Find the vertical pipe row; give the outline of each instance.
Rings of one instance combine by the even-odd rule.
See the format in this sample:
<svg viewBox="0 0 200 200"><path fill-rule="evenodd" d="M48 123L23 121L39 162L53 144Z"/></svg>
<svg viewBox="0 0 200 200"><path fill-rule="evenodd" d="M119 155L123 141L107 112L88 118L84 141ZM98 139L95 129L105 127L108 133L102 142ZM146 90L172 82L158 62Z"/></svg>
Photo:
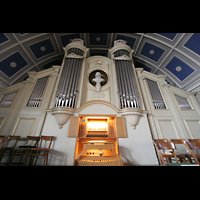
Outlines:
<svg viewBox="0 0 200 200"><path fill-rule="evenodd" d="M117 61L115 62L116 72L117 78L118 92L120 100L120 108L124 107L123 106L122 95L122 88L121 83L122 85L121 80L121 78L119 70L118 62Z"/></svg>
<svg viewBox="0 0 200 200"><path fill-rule="evenodd" d="M154 105L154 108L157 109L166 109L166 106L161 94L160 90L158 86L157 82L153 81L149 79L146 79L149 87L150 92L152 97L152 101Z"/></svg>
<svg viewBox="0 0 200 200"><path fill-rule="evenodd" d="M82 59L78 59L78 68L77 72L75 85L74 90L73 99L72 103L72 107L75 108L77 96L76 94L78 93L78 87L80 74L82 63Z"/></svg>
<svg viewBox="0 0 200 200"><path fill-rule="evenodd" d="M132 62L129 60L124 59L118 60L115 59L115 63L117 80L118 89L120 101L120 107L121 109L126 108L140 108L139 99L139 94L136 81L135 79L135 75L133 69ZM114 58L124 55L124 54L128 56L130 55L128 51L126 50L121 49L114 52Z"/></svg>
<svg viewBox="0 0 200 200"><path fill-rule="evenodd" d="M43 93L48 79L48 75L47 77L45 77L38 79L33 90L28 102L26 106L29 107L39 107L39 106L41 102Z"/></svg>
<svg viewBox="0 0 200 200"><path fill-rule="evenodd" d="M60 80L58 86L56 94L55 107L68 107L75 108L76 101L76 97L78 90L78 85L81 68L83 59L81 58L70 58L70 57L65 59L65 63L63 67L63 69ZM67 52L68 55L72 53L83 56L84 52L81 50L77 48L70 48Z"/></svg>

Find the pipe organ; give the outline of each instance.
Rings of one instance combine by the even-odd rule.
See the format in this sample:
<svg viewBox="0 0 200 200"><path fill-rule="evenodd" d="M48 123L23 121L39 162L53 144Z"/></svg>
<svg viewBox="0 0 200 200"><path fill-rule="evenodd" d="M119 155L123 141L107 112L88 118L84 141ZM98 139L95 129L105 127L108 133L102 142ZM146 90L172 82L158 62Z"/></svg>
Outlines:
<svg viewBox="0 0 200 200"><path fill-rule="evenodd" d="M90 49L84 46L83 40L79 39L74 39L62 49L64 49L64 53L63 61L61 66L53 66L50 68L39 72L33 71L27 72L29 76L25 81L21 82L0 90L0 135L18 135L25 137L28 135L36 136L43 135L53 135L56 139L53 144L49 156L49 165L69 165L86 166L90 165L94 166L111 165L117 166L128 165L157 165L158 162L153 144L151 139L192 138L199 138L200 111L199 105L195 99L194 93L190 93L171 86L165 80L167 76L153 74L144 70L143 68L135 68L132 58L133 50L122 40L118 40L114 41L114 46L108 50L108 57L98 55L94 56L90 56Z"/></svg>

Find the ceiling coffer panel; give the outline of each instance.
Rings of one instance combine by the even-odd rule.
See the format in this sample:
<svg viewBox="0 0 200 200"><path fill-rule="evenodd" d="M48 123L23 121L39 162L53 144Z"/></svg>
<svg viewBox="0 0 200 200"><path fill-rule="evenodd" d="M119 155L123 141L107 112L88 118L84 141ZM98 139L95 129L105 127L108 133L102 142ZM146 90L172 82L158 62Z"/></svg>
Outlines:
<svg viewBox="0 0 200 200"><path fill-rule="evenodd" d="M38 71L49 68L53 65L61 64L64 53L63 47L70 43L72 39L77 38L84 40L84 45L90 49L90 56L98 55L109 56L108 51L113 45L115 40L121 39L126 41L133 51L133 60L136 68L140 67L147 71L156 74L167 74L166 81L171 84L187 91L192 91L199 87L198 83L200 75L200 33L0 33L0 87L5 87L21 81L27 76L27 71L34 69Z"/></svg>

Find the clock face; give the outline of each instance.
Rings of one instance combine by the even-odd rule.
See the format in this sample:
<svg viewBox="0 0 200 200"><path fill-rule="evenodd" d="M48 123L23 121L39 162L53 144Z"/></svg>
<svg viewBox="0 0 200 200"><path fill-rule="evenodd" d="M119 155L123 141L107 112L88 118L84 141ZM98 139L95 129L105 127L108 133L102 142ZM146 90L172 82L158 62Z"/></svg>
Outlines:
<svg viewBox="0 0 200 200"><path fill-rule="evenodd" d="M100 70L95 70L93 71L89 74L89 81L91 85L95 86L96 84L96 82L92 81L95 77L96 72L100 72L101 74L101 78L105 80L100 83L101 85L102 86L103 86L107 83L108 79L108 77L106 73L104 71Z"/></svg>

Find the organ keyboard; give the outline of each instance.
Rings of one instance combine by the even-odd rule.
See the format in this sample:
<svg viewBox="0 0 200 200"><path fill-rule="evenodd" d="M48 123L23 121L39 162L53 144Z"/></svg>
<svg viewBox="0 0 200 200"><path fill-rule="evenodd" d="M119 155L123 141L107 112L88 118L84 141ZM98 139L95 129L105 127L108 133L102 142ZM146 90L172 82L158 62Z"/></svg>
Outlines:
<svg viewBox="0 0 200 200"><path fill-rule="evenodd" d="M118 154L117 141L115 138L111 139L106 139L106 141L96 140L98 139L93 139L89 141L84 138L77 140L77 151L79 151L79 153L75 158L75 165L78 166L123 166L123 162L121 158Z"/></svg>

